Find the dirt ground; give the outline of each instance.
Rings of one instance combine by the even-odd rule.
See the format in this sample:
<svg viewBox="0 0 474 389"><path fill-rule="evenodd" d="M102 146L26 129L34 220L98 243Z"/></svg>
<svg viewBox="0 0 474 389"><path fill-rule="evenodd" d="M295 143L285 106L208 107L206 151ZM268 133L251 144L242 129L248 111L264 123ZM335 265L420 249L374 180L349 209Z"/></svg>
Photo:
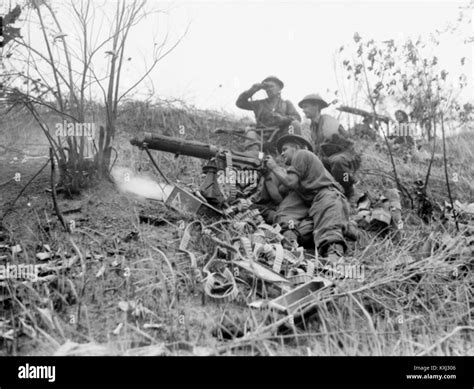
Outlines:
<svg viewBox="0 0 474 389"><path fill-rule="evenodd" d="M177 225L184 218L170 212L161 203L119 193L111 182L104 182L97 188L89 190L71 200L63 194L59 194L59 207L68 222L74 221L75 227L71 235L66 234L53 211L52 196L46 189L51 188L51 170L49 164L29 185L3 220L7 238L5 243L11 246L20 245L23 250L15 260L19 262L36 263L34 254L45 251L45 244L65 258L71 258L78 252L84 257L87 276L83 285L75 269L64 275L64 279L69 278L84 290L72 292L68 286L53 285L48 293L50 302L58 316L64 336L77 342L91 341L101 344L111 344L120 350L146 345L154 338L170 343L181 341L197 342L205 336L207 345L212 346L213 342L212 331L215 327L215 320L225 308L206 302L200 293L178 292L173 298L177 300L169 307L169 301L162 302L160 276L154 273L168 270L161 269L159 256L151 248L158 248L168 255L176 271L189 268L188 259L175 250L182 234ZM2 187L1 194L2 198L0 214L4 214L27 182L47 162L47 158L25 159L22 153L9 152L1 155L1 176L4 182L20 173L20 182L13 180ZM54 351L54 344L35 342L21 334L13 351L10 346L4 349L7 354L13 352L23 355L40 355ZM119 324L132 319L137 327L145 322L153 326L147 338L136 334L115 336L110 334ZM118 302L141 301L144 305L155 308L152 316L130 318L118 308ZM163 218L158 226L140 223L139 214ZM81 300L82 312L78 312L77 293ZM29 301L33 310L35 301ZM103 267L103 275L97 276ZM123 345L114 338L120 338Z"/></svg>
<svg viewBox="0 0 474 389"><path fill-rule="evenodd" d="M158 344L167 344L167 353L175 355L218 354L273 355L300 355L310 349L321 355L369 355L374 353L373 339L364 314L355 316L352 302L325 308L326 320L314 323L306 335L265 339L260 343L229 345L217 339L215 331L223 319L242 329L250 322L263 324L264 320L255 314L242 302L220 303L204 298L202 291L194 287L189 277L190 269L189 258L177 250L182 234L181 221L188 223L190 219L169 210L162 203L124 194L118 191L113 183L107 181L71 200L59 194L59 207L68 222L74 221L74 232L67 234L54 213L51 194L45 190L51 187L51 172L49 164L29 185L3 219L3 239L0 244L9 246L20 245L22 250L12 261L41 264L47 262L55 264L74 259L74 265L55 273L57 277L52 283L31 286L14 285L13 290L0 289L0 323L10 326L13 313L16 328L14 340L0 339L3 354L36 355L52 354L68 340L83 344L104 345L107 354L124 354L128 350ZM40 142L24 148L18 142L0 150L0 215L5 213L24 186L47 161L47 146ZM431 344L455 323L467 325L471 317L460 314L459 319L448 314L438 318L433 311L411 319L414 327L402 333L406 345L397 349L396 337L402 330L372 306L369 298L369 310L380 327L384 354L408 355L416 353L409 342L414 338L421 344ZM389 258L398 258L409 249L396 247L384 241L379 247L375 245L358 254L369 263L383 260L389 267ZM437 353L465 354L470 352L469 335L461 332L448 350L436 349ZM126 166L137 154L127 145L128 134L121 134L118 166ZM178 179L189 182L195 178L199 164L186 162L180 168ZM363 184L363 188L382 188L389 184L389 180L370 177ZM463 200L469 200L469 187L459 186L453 192ZM36 254L46 252L46 244L54 255L50 261L36 260ZM442 180L439 174L433 178L435 187L442 191ZM155 217L155 225L139 221L141 216ZM349 328L326 328L332 320L340 320L336 326L344 325ZM374 158L370 168L387 162ZM21 303L13 304L8 297L13 293ZM428 334L425 326L434 326L437 319L439 325ZM367 333L352 335L361 328L368 329ZM195 241L192 246L199 252L201 242ZM18 172L20 176L19 183L13 179ZM171 157L162 163L174 163ZM401 171L414 169L402 166ZM463 288L464 280L456 288ZM170 288L171 278L176 283ZM382 329L390 331L384 336Z"/></svg>

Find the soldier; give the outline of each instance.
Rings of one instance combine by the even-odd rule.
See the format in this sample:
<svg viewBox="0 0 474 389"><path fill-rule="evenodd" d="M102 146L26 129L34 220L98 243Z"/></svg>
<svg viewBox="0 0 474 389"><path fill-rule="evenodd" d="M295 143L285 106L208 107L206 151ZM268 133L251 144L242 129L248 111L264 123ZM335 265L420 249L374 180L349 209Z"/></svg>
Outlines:
<svg viewBox="0 0 474 389"><path fill-rule="evenodd" d="M314 146L314 151L321 159L326 167L331 173L339 184L343 187L344 193L348 199L352 196L354 191L353 186L355 181L353 175L360 165L360 156L355 153L353 149L353 144L348 138L348 134L340 123L332 116L325 114L321 114L321 110L328 107L328 103L317 94L309 94L297 104L303 109L305 116L311 120L311 136Z"/></svg>
<svg viewBox="0 0 474 389"><path fill-rule="evenodd" d="M301 118L291 101L282 99L281 94L284 84L281 80L274 76L269 76L260 83L256 83L248 90L241 93L236 102L237 107L247 110L252 110L255 114L257 130L250 130L246 132L246 137L251 139L246 142L245 147L246 151L259 151L260 137L258 129L271 128L276 129L272 137L265 136L264 140L270 143L269 150L271 152L275 151L274 146L278 138L288 133L288 129L294 126L292 132L296 134L301 134L301 128L300 124ZM261 89L265 90L268 98L260 100L251 100L252 96Z"/></svg>
<svg viewBox="0 0 474 389"><path fill-rule="evenodd" d="M282 99L281 94L284 84L280 79L274 76L269 76L260 83L255 84L248 90L243 92L238 98L236 102L237 107L254 112L256 120L256 129L250 129L244 134L248 138L244 145L245 151L257 156L260 150L261 143L264 144L264 151L276 156L276 142L278 138L288 133L301 134L300 116L291 101ZM260 180L257 193L252 200L258 207L266 221L272 219L277 205L281 202L282 198L277 188L278 181L272 174L268 173ZM258 91L264 89L268 98L260 100L251 100L252 96ZM261 141L262 129L270 129L274 131L264 131L263 142Z"/></svg>
<svg viewBox="0 0 474 389"><path fill-rule="evenodd" d="M312 144L303 137L298 135L287 135L280 138L277 143L277 147L285 163L288 167L286 171L276 163L271 156L267 157L266 163L268 167L283 185L287 187L290 191L280 204L277 211L276 222L291 224L292 220L297 230L298 226L308 214L312 221L312 226L315 248L322 257L326 256L330 262L339 259L347 249L347 245L344 235L349 226L349 205L341 190L340 186L326 169L321 161L312 151Z"/></svg>

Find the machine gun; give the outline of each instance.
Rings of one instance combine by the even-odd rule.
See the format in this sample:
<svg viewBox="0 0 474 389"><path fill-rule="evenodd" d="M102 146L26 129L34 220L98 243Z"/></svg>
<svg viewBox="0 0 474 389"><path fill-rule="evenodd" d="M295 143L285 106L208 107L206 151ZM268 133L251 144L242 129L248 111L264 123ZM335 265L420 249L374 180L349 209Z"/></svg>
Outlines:
<svg viewBox="0 0 474 389"><path fill-rule="evenodd" d="M388 116L377 114L374 115L373 113L366 111L362 109L351 107L342 105L336 108L336 109L342 112L358 115L371 120L372 120L374 117L376 122L381 122L387 124L389 123L390 119Z"/></svg>
<svg viewBox="0 0 474 389"><path fill-rule="evenodd" d="M204 143L148 133L145 133L144 139L131 139L130 143L146 151L156 169L161 173L149 150L156 150L163 151L177 155L185 155L207 160L209 161L203 168L206 177L199 190L200 194L212 205L220 206L225 201L230 202L238 195L237 191L236 184L243 190L242 194L247 195L257 187L258 180L265 169L264 154L259 152L257 156L251 153L233 151ZM219 176L225 180L220 179L220 184L229 184L229 195L226 199L219 187L217 177L218 170L225 172Z"/></svg>
<svg viewBox="0 0 474 389"><path fill-rule="evenodd" d="M187 140L149 133L145 133L143 140L133 139L129 142L134 146L168 152L177 155L184 155L196 157L202 159L210 160L215 158L217 170L224 170L227 166L229 161L227 155L231 156L232 165L240 169L260 169L263 165L263 153L256 157L250 153L231 151L212 145L200 142Z"/></svg>

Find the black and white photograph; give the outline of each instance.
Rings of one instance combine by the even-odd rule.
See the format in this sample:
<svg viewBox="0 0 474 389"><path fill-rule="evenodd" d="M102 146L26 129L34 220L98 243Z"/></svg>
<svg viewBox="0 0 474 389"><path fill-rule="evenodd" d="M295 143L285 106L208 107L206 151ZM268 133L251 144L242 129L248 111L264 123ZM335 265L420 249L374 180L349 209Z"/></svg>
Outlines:
<svg viewBox="0 0 474 389"><path fill-rule="evenodd" d="M474 245L474 1L396 0L223 0L0 0L0 372L0 387L98 385L92 376L67 374L84 362L83 370L103 372L112 376L131 368L136 377L180 374L192 384L187 365L207 383L216 372L229 381L252 383L247 363L262 382L275 382L289 374L333 377L333 386L394 387L473 387L474 378L467 365L474 355L473 287Z"/></svg>

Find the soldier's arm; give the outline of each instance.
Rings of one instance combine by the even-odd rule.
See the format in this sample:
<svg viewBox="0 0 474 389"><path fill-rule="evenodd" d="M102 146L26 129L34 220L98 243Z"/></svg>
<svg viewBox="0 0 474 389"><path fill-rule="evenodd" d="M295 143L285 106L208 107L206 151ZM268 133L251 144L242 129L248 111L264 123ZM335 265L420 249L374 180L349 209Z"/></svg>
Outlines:
<svg viewBox="0 0 474 389"><path fill-rule="evenodd" d="M282 167L278 166L272 157L269 157L266 162L268 167L274 174L280 183L287 187L292 189L296 189L298 185L299 181L299 177L296 173L292 172L287 173Z"/></svg>
<svg viewBox="0 0 474 389"><path fill-rule="evenodd" d="M294 120L301 122L301 117L292 103L288 99L287 104L287 115L292 119L290 122Z"/></svg>
<svg viewBox="0 0 474 389"><path fill-rule="evenodd" d="M279 192L282 197L282 198L286 196L289 193L290 189L282 184L278 185L278 190Z"/></svg>
<svg viewBox="0 0 474 389"><path fill-rule="evenodd" d="M279 189L274 181L270 178L265 180L265 185L268 193L271 198L275 204L280 204L283 199L282 195L279 190Z"/></svg>
<svg viewBox="0 0 474 389"><path fill-rule="evenodd" d="M250 89L241 93L238 98L236 102L236 106L239 108L246 110L253 110L254 108L253 102L250 101L250 99L257 91L261 89L261 84L254 84Z"/></svg>
<svg viewBox="0 0 474 389"><path fill-rule="evenodd" d="M294 172L286 172L283 168L279 167L277 167L273 172L279 181L285 186L291 189L297 189L299 183L299 179L298 175Z"/></svg>
<svg viewBox="0 0 474 389"><path fill-rule="evenodd" d="M291 102L287 100L286 103L286 111L285 115L284 115L277 113L273 114L273 117L277 119L278 123L277 123L279 126L284 125L289 125L295 120L299 122L301 121L301 118L299 114Z"/></svg>

